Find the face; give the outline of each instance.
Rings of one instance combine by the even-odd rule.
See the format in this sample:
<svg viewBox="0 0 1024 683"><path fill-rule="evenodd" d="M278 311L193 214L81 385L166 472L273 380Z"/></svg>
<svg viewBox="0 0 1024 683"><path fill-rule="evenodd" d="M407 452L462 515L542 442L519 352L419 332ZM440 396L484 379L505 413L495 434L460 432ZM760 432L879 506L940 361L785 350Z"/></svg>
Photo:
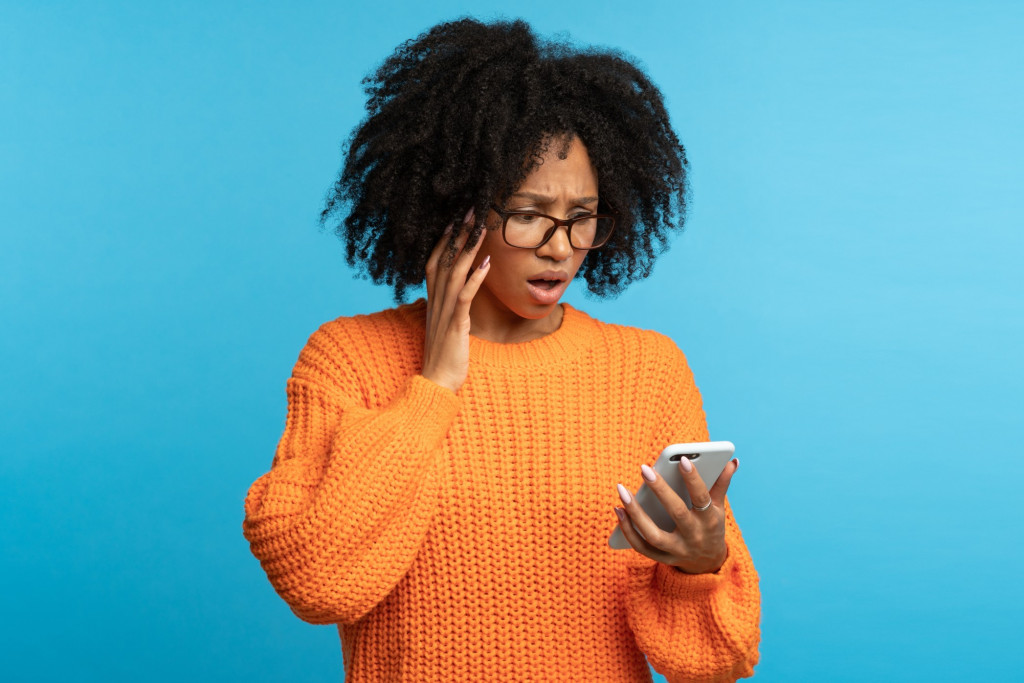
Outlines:
<svg viewBox="0 0 1024 683"><path fill-rule="evenodd" d="M516 325L528 321L541 321L554 314L558 301L579 269L588 251L572 248L565 228L560 226L546 243L535 249L516 248L505 243L500 230L502 218L492 210L487 217L488 228L476 260L477 264L490 255L490 270L474 300L471 312L474 321L484 319L490 324ZM540 165L535 168L502 208L507 211L531 211L565 219L582 214L598 212L598 178L584 144L576 137L570 144L565 160L557 157L562 145L558 140L552 142Z"/></svg>

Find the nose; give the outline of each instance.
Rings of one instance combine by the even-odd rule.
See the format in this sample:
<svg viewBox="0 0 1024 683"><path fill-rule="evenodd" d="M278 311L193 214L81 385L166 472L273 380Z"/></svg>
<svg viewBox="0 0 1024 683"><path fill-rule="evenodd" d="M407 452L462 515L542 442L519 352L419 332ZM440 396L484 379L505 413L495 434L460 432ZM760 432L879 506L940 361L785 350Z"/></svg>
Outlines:
<svg viewBox="0 0 1024 683"><path fill-rule="evenodd" d="M571 257L573 252L569 237L568 229L564 226L557 226L554 233L547 242L537 249L537 256L544 258L550 258L556 261L563 261Z"/></svg>

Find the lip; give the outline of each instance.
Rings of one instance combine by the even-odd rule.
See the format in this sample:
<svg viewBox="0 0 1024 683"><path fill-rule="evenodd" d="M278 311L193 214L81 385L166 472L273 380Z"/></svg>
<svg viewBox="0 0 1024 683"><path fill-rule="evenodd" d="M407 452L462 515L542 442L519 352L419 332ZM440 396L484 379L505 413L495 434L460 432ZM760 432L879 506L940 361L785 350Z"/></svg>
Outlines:
<svg viewBox="0 0 1024 683"><path fill-rule="evenodd" d="M561 271L549 270L527 278L527 280L536 280L540 279L549 280L558 280L564 282L570 280L568 273Z"/></svg>
<svg viewBox="0 0 1024 683"><path fill-rule="evenodd" d="M557 302L568 287L569 281L568 274L558 271L545 271L545 272L529 278L526 283L531 297L537 302L543 305L549 305L557 303ZM529 280L539 280L537 279L554 280L558 280L559 284L550 289L543 289L532 284Z"/></svg>

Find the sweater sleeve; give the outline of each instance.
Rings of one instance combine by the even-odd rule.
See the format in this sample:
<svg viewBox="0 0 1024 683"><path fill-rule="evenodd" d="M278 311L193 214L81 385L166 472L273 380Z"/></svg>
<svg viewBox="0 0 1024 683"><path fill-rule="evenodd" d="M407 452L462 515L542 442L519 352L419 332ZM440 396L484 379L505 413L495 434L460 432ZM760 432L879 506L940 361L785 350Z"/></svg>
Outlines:
<svg viewBox="0 0 1024 683"><path fill-rule="evenodd" d="M345 360L340 347L322 328L311 337L287 383L287 421L270 470L253 483L246 498L243 532L276 591L299 617L311 623L353 623L384 599L408 570L419 549L437 509L440 472L439 459L444 437L459 410L457 395L416 374L407 378L388 405L371 409L363 397L357 363Z"/></svg>
<svg viewBox="0 0 1024 683"><path fill-rule="evenodd" d="M628 619L638 643L653 668L673 683L697 681L731 681L753 675L753 667L758 661L760 595L756 570L727 500L725 538L728 551L727 561L714 573L692 575L634 553L629 566ZM700 396L682 352L669 339L668 362L660 369L667 374L665 386L677 387L676 400L666 404L653 430L661 447L670 443L701 442L709 438Z"/></svg>

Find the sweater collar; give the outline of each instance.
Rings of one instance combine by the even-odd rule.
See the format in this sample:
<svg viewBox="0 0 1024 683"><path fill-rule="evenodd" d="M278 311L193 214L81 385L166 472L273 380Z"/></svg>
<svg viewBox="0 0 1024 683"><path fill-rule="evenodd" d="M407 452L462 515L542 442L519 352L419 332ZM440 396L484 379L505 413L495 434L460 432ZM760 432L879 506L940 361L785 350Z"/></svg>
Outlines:
<svg viewBox="0 0 1024 683"><path fill-rule="evenodd" d="M559 365L581 357L587 349L593 347L596 322L588 315L563 302L563 317L559 328L550 334L526 342L516 343L492 342L470 335L470 363L490 366ZM422 325L425 318L426 303L423 298L408 305L408 310Z"/></svg>
<svg viewBox="0 0 1024 683"><path fill-rule="evenodd" d="M588 347L587 336L593 333L589 324L592 320L584 313L563 302L563 317L559 328L550 334L526 342L516 343L498 343L470 336L470 357L472 362L488 365L506 366L511 365L544 365L563 364L580 356Z"/></svg>

